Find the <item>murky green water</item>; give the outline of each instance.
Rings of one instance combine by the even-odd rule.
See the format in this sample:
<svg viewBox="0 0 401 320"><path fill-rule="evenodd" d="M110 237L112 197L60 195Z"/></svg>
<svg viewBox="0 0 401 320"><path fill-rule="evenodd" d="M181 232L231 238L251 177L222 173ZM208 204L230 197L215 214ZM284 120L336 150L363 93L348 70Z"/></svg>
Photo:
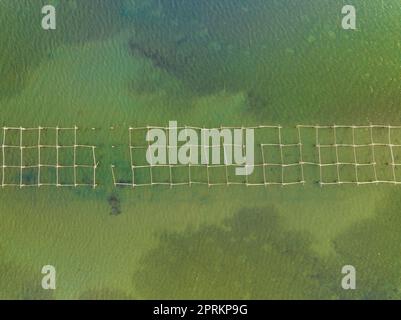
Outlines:
<svg viewBox="0 0 401 320"><path fill-rule="evenodd" d="M170 119L184 125L203 126L277 124L292 126L300 123L334 124L400 123L400 14L398 1L356 1L358 31L345 31L340 28L342 1L249 0L193 1L183 0L51 1L57 7L57 30L42 31L40 8L49 1L22 1L0 0L0 97L1 123L6 126L77 126L81 128L80 143L98 145L98 188L59 189L42 187L29 189L7 188L0 190L0 298L9 298L376 298L400 298L401 281L399 186L346 186L321 188L317 185L259 188L233 187L209 188L201 186L169 188L117 189L112 186L110 163L122 167L128 165L128 126L166 125ZM357 268L358 290L353 292L341 290L341 266L351 264ZM41 267L47 264L55 265L57 272L57 289L50 293L41 289ZM110 215L117 201L121 215Z"/></svg>

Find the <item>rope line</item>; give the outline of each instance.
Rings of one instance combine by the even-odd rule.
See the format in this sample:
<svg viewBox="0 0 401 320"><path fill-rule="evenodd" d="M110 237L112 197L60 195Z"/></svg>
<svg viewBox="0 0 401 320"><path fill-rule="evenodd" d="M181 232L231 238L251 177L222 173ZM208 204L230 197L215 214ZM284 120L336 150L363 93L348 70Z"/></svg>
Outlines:
<svg viewBox="0 0 401 320"><path fill-rule="evenodd" d="M124 186L141 187L161 185L175 186L190 185L224 186L233 185L260 186L279 185L283 186L303 184L307 183L307 177L306 167L317 167L319 172L319 178L316 182L321 186L351 184L359 185L384 183L389 184L401 184L401 177L398 173L401 163L401 144L394 144L394 134L396 130L401 134L401 126L371 124L358 126L336 125L296 125L296 136L290 142L286 136L287 129L280 126L226 127L222 126L206 130L241 129L253 129L259 138L255 138L255 161L253 166L228 163L228 149L233 148L241 148L246 152L246 146L223 141L220 135L220 144L208 144L204 146L199 143L195 144L186 143L186 147L196 147L205 158L209 159L208 151L219 147L224 159L221 164L212 164L208 162L204 164L192 163L184 165L188 168L185 178L177 179L173 170L184 166L176 163L150 165L144 161L138 161L138 156L133 158L133 153L138 153L144 155L146 150L151 147L149 143L142 143L137 141L146 141L144 138L150 129L160 129L167 133L171 130L196 130L205 141L205 127L178 126L174 127L153 126L129 128L130 141L131 167L132 177L129 183L116 180L115 166L112 166L113 181L115 186ZM249 173L250 168L254 169L252 174L240 177L232 176L231 172L241 166ZM160 170L168 170L169 174L165 180L160 180L157 173ZM264 130L270 130L266 136L259 137L258 132ZM137 173L145 169L150 169L150 176ZM166 145L167 152L172 148L176 151L180 147ZM314 140L306 138L314 131ZM142 137L141 139L133 139L133 136ZM311 147L306 150L305 146Z"/></svg>
<svg viewBox="0 0 401 320"><path fill-rule="evenodd" d="M181 186L204 185L209 187L237 185L266 187L271 185L286 186L317 182L321 187L331 185L401 184L401 126L371 124L358 126L334 125L298 125L294 128L280 126L224 127L209 128L184 126L168 127L157 126L129 127L129 176L120 177L116 165L111 166L111 175L114 186L135 188L161 185L170 187ZM38 187L47 186L62 187L97 186L97 172L96 145L82 144L78 141L82 133L78 127L38 127L26 128L22 127L2 127L1 151L1 187ZM153 162L161 155L156 155L156 149L146 137L151 129L161 129L167 136L180 137L177 144L166 141L166 163ZM254 129L254 160L250 163L246 162L247 144L244 138L247 129ZM196 131L198 140L182 141L182 135L178 135L178 130L183 130L187 138L190 134L189 129ZM226 132L222 133L223 129L238 130L237 140ZM210 134L206 135L206 130L217 130L220 135L219 140ZM186 162L181 164L176 159L180 151L186 158ZM245 175L236 175L240 167ZM149 164L146 154L153 160Z"/></svg>

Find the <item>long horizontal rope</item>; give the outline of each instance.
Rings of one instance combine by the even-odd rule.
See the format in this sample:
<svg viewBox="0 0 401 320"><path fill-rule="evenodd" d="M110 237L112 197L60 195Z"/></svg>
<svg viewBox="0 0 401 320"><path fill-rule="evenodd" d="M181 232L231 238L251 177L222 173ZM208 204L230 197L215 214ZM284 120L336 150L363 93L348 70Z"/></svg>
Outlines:
<svg viewBox="0 0 401 320"><path fill-rule="evenodd" d="M129 128L129 162L130 174L119 175L120 168L113 164L111 166L112 180L115 186L142 187L161 185L172 187L197 185L216 186L243 185L247 186L292 185L300 185L316 182L322 186L350 184L360 185L371 184L401 184L401 126L371 124L359 126L333 125L298 125L294 128L285 128L279 125L244 127L228 127L208 128L208 130L239 129L253 129L255 133L255 162L251 165L243 165L233 164L229 161L227 151L239 148L246 152L246 144L226 143L221 139L221 143L204 146L197 143L191 146L203 149L205 153L216 148L222 149L222 160L219 164L202 163L176 164L150 164L146 162L146 151L152 147L145 138L150 129L161 129L168 133L169 130L195 130L200 134L207 128L186 126L166 127L149 126ZM1 187L34 187L49 186L62 187L97 186L96 175L98 165L95 145L79 143L79 127L3 127L1 143ZM252 169L252 174L239 176L234 171L240 167L245 168L246 172ZM63 144L66 135L72 135L73 139ZM180 148L167 144L166 148ZM66 158L65 153L71 155Z"/></svg>

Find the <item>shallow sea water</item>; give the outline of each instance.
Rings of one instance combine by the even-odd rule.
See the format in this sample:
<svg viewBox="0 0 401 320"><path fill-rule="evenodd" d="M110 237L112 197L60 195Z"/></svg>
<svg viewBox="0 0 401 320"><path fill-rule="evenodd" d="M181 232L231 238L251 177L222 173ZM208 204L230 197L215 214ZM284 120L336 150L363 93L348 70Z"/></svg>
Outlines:
<svg viewBox="0 0 401 320"><path fill-rule="evenodd" d="M208 188L203 186L167 188L117 189L112 187L110 164L128 165L128 126L165 125L172 119L183 125L201 126L279 124L290 127L300 124L354 124L383 123L400 124L400 15L397 1L354 1L358 16L358 31L352 32L340 29L342 1L249 0L195 1L137 1L123 0L53 1L59 13L57 31L45 32L40 29L40 11L43 1L19 1L1 0L0 5L0 122L6 126L77 126L82 129L81 142L98 146L98 188L59 189L48 187L27 189L5 188L0 191L0 298L112 299L117 298L285 298L400 298L401 259L399 255L400 233L399 188L390 185L320 187L312 182L304 186L247 188L242 186ZM352 263L358 270L358 291L352 292L341 290L341 266ZM57 270L57 290L49 294L40 288L42 265L53 264ZM120 202L121 215L111 215L110 195Z"/></svg>

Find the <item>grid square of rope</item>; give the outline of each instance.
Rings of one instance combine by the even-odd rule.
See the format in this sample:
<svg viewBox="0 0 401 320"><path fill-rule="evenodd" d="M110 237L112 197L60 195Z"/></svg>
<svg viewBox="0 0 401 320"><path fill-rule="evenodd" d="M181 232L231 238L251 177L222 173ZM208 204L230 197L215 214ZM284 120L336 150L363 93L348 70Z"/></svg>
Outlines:
<svg viewBox="0 0 401 320"><path fill-rule="evenodd" d="M301 137L298 129L297 141L287 144L282 142L282 126L220 127L212 128L180 126L172 127L149 126L145 127L129 127L129 150L131 179L117 180L114 164L111 168L114 186L123 187L141 187L161 185L170 187L179 186L205 185L209 187L216 186L245 185L245 186L292 185L305 183L303 167ZM203 152L205 158L209 159L209 153L215 149L221 151L221 163L217 164L194 162L183 164L175 163L150 165L145 157L146 150L152 150L152 146L147 141L146 137L151 129L158 129L168 133L172 130L186 130L191 129L196 131L202 136L206 130L241 130L252 129L256 131L267 129L274 131L274 143L258 143L259 151L254 163L240 165L232 163L232 155L229 151L239 147L244 153L247 147L243 144L228 143L221 138L220 143L204 145L199 144L191 145L187 143L187 147L193 147L199 150L198 158ZM253 174L236 175L234 171L240 167L244 168L246 173L251 172ZM174 146L166 145L168 151L176 152L180 146ZM277 161L268 161L271 156L278 157ZM272 147L277 148L276 152L268 151ZM288 161L288 151L293 154Z"/></svg>
<svg viewBox="0 0 401 320"><path fill-rule="evenodd" d="M401 141L401 127L388 125L372 125L352 126L337 125L323 126L311 126L299 125L300 129L305 128L315 130L315 145L317 150L318 158L318 162L308 162L307 164L319 166L319 182L320 186L331 185L354 184L356 185L375 184L401 184L397 168L401 165L395 160L399 160L401 155L401 147L400 142L394 143L395 140ZM322 142L322 133L332 137L332 141L328 142ZM348 132L347 141L339 141L344 139L344 132ZM393 135L395 131L399 131L397 135ZM339 134L340 129L343 134Z"/></svg>
<svg viewBox="0 0 401 320"><path fill-rule="evenodd" d="M283 133L284 129L280 126L228 127L211 128L206 130L239 129L252 129L256 132L267 129L274 133L275 140L262 135L255 145L260 151L255 152L255 162L249 166L245 166L246 170L252 170L253 174L241 176L234 175L234 170L239 166L230 162L226 152L231 148L245 148L245 146L223 141L218 144L203 146L198 144L194 145L206 154L215 148L223 151L221 157L224 161L220 164L200 163L151 165L144 160L143 154L151 147L144 137L151 129L159 129L168 132L172 129L178 130L193 129L201 133L206 128L198 127L179 126L173 127L148 127L130 128L131 181L118 182L113 171L113 181L116 186L129 186L133 187L163 185L171 187L186 185L228 186L232 185L261 186L278 185L282 186L306 184L305 166L318 167L318 182L320 186L352 184L358 185L383 183L396 185L401 183L401 126L381 125L296 125L297 138L288 143L284 143ZM304 130L313 131L314 138L308 140ZM168 150L173 149L177 151L178 146L167 146ZM142 153L142 160L138 161L138 154ZM305 151L308 145L314 147Z"/></svg>
<svg viewBox="0 0 401 320"><path fill-rule="evenodd" d="M95 151L96 146L88 145L78 144L77 139L78 131L78 127L43 127L39 126L34 128L16 127L3 127L2 130L3 135L1 149L2 156L1 175L1 187L17 187L21 188L32 187L52 186L57 187L72 187L87 186L96 187L96 172L97 166Z"/></svg>
<svg viewBox="0 0 401 320"><path fill-rule="evenodd" d="M262 156L262 160L264 184L265 186L272 185L279 185L283 186L292 185L303 184L305 183L304 176L302 156L302 144L299 129L297 135L298 140L292 143L283 143L283 134L282 136L283 127L277 125L277 143L261 143L260 145Z"/></svg>

